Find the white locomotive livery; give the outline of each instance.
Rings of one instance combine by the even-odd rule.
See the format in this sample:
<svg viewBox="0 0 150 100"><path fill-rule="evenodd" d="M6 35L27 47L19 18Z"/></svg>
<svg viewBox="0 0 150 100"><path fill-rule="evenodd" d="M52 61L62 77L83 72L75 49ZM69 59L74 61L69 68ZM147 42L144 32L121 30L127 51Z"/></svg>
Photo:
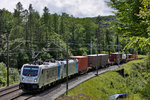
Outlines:
<svg viewBox="0 0 150 100"><path fill-rule="evenodd" d="M40 65L26 64L23 65L21 71L20 83L19 87L24 90L39 90L45 88L46 86L50 86L53 83L60 80L65 78L66 76L66 67L67 69L66 61L57 61L53 63L51 62L47 62L43 64ZM68 74L69 76L74 75L78 73L78 61L76 60L68 60Z"/></svg>

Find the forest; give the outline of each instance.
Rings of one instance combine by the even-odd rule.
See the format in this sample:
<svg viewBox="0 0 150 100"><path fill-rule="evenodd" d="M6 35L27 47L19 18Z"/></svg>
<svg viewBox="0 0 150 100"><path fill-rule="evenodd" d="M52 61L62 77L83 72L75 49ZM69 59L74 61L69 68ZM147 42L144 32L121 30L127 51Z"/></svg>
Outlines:
<svg viewBox="0 0 150 100"><path fill-rule="evenodd" d="M15 9L13 13L12 13L5 9L1 9L0 12L0 50L0 62L2 62L6 63L7 51L7 42L9 43L8 48L9 55L10 61L10 67L12 67L20 69L23 64L26 63L31 63L32 61L39 60L44 60L53 58L57 59L58 58L66 58L66 42L68 37L68 40L69 56L74 55L74 56L81 55L87 55L93 53L97 53L97 47L99 48L98 51L99 53L108 51L108 49L107 45L114 44L116 40L115 41L116 38L114 33L108 29L110 24L115 18L115 16L100 16L93 18L76 18L71 15L66 14L68 13L63 13L60 15L56 14L49 14L50 10L46 7L43 8L43 13L41 16L32 6L32 4L30 4L28 9L24 9L22 3L18 2Z"/></svg>
<svg viewBox="0 0 150 100"><path fill-rule="evenodd" d="M13 13L5 9L0 9L0 62L4 62L6 65L7 59L7 53L9 53L10 67L16 68L20 69L24 63L30 63L36 60L44 60L53 58L55 59L66 58L66 44L68 39L69 56L74 55L74 56L81 55L86 55L98 53L108 53L108 51L113 52L118 52L117 48L113 46L108 45L120 45L120 52L127 53L132 53L147 54L150 45L149 42L149 25L148 27L149 21L149 15L147 16L148 11L147 4L145 4L146 0L143 0L143 3L137 1L140 0L126 0L126 5L123 4L122 0L120 1L115 0L111 0L108 5L117 10L114 16L99 16L92 18L77 18L70 15L66 13L59 14L51 14L49 9L46 7L43 8L43 13L41 16L32 6L32 4L29 5L28 9L24 9L20 1L17 3ZM132 5L127 2L133 1ZM126 6L131 7L126 10Z"/></svg>

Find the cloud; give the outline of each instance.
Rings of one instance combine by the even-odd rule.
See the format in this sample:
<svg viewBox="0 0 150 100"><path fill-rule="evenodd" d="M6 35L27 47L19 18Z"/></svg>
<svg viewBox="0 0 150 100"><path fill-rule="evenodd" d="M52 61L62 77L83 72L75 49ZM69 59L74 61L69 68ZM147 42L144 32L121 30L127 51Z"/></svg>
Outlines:
<svg viewBox="0 0 150 100"><path fill-rule="evenodd" d="M107 6L107 5L104 1L106 0L0 0L1 4L0 2L0 9L4 8L12 12L13 12L16 7L16 4L19 2L21 2L23 6L24 9L28 9L29 4L32 4L34 9L37 10L42 16L43 10L43 9L45 6L49 8L51 14L52 13L56 13L61 14L63 12L67 13L76 17L94 17L99 15L103 16L112 15L112 12L113 10Z"/></svg>

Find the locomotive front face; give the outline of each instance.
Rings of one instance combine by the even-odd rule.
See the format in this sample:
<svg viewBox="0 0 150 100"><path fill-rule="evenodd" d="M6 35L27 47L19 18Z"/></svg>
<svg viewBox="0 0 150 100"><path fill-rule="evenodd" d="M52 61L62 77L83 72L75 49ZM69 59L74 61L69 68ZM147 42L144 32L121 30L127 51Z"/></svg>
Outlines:
<svg viewBox="0 0 150 100"><path fill-rule="evenodd" d="M39 67L37 66L24 66L22 70L21 77L21 82L26 83L38 83L38 77Z"/></svg>
<svg viewBox="0 0 150 100"><path fill-rule="evenodd" d="M20 79L21 77L20 82L20 88L24 89L29 88L36 88L34 89L38 88L38 83L39 79L38 75L39 77L40 68L38 66L32 65L24 65L22 68L21 72L21 76Z"/></svg>

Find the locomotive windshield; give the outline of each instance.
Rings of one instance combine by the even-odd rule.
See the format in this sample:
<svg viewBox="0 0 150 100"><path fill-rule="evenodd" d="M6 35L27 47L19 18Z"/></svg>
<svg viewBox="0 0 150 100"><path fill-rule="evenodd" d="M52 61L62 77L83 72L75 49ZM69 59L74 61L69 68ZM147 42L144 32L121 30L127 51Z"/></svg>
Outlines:
<svg viewBox="0 0 150 100"><path fill-rule="evenodd" d="M37 76L38 75L38 71L39 67L35 66L24 66L23 71L23 75L26 76Z"/></svg>

